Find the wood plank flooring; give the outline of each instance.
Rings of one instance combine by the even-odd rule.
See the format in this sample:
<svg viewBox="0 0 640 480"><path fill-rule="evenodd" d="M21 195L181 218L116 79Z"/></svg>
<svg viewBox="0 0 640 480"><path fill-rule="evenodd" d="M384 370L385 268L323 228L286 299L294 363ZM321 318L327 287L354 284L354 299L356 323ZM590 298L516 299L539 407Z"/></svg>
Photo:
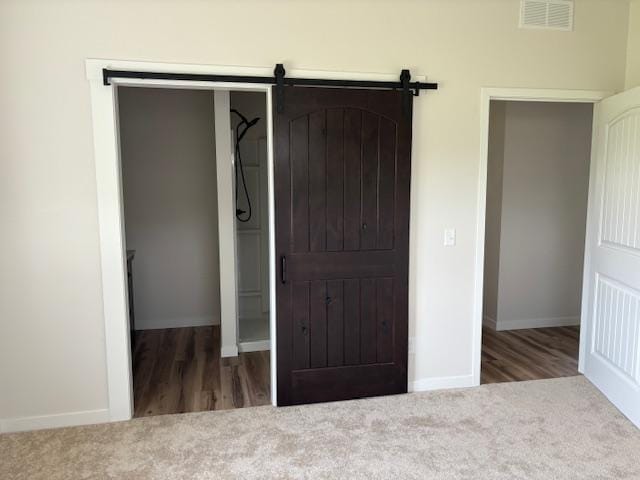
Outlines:
<svg viewBox="0 0 640 480"><path fill-rule="evenodd" d="M481 378L481 384L515 381L531 380L564 377L578 375L579 327L563 327L528 329L505 331L495 331L489 328L483 327Z"/></svg>
<svg viewBox="0 0 640 480"><path fill-rule="evenodd" d="M218 326L210 327L196 327L137 331L133 364L134 386L134 416L139 417L164 414L238 408L270 404L269 351L244 353L236 357L221 359L220 354L220 330Z"/></svg>

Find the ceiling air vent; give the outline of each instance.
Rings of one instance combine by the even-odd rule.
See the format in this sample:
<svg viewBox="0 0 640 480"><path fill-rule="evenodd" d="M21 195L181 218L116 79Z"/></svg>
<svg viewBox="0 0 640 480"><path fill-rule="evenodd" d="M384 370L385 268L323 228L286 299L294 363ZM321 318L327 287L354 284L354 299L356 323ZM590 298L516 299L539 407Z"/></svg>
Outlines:
<svg viewBox="0 0 640 480"><path fill-rule="evenodd" d="M574 2L571 0L521 0L520 28L531 28L561 30L569 31L573 29L573 14Z"/></svg>

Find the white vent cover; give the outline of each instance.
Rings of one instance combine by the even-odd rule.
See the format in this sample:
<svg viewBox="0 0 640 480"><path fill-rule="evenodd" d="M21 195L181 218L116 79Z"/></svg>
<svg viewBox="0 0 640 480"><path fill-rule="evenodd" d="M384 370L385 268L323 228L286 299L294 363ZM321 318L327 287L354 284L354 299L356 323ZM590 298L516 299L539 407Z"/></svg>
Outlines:
<svg viewBox="0 0 640 480"><path fill-rule="evenodd" d="M521 0L520 28L532 28L562 30L569 31L573 29L573 16L574 2L571 0Z"/></svg>

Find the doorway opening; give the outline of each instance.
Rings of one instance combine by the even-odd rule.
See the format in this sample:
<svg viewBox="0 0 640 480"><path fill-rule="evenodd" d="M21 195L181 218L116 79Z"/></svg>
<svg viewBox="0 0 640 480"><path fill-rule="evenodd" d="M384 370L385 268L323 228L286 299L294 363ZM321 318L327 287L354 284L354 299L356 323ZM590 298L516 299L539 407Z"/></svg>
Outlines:
<svg viewBox="0 0 640 480"><path fill-rule="evenodd" d="M491 100L489 108L485 233L483 311L481 365L480 383L532 380L578 375L584 256L592 135L593 103Z"/></svg>
<svg viewBox="0 0 640 480"><path fill-rule="evenodd" d="M270 404L269 247L267 102L266 92L222 91L202 89L117 86L117 95L124 229L127 254L127 268L133 386L133 417L235 408Z"/></svg>
<svg viewBox="0 0 640 480"><path fill-rule="evenodd" d="M213 90L216 132L215 150L218 160L234 151L232 136L230 91L261 92L266 96L269 249L269 289L270 399L273 406L291 404L291 398L280 399L280 385L295 387L299 393L330 392L335 386L330 377L347 373L340 378L342 395L351 388L349 398L396 392L407 389L408 283L408 247L411 122L414 98L419 90L434 90L439 87L422 76L412 77L407 69L399 75L295 70L286 73L281 63L275 68L173 64L87 59L86 65L91 94L98 199L109 411L111 421L131 419L133 412L133 389L127 297L126 252L118 126L117 92L120 87L191 89ZM304 143L324 144L332 159L339 159L340 134L355 140L343 143L344 159L366 179L360 206L366 217L348 211L354 221L344 225L344 238L367 237L358 256L352 250L336 251L332 247L305 258L294 248L276 248L276 220L280 233L286 225L280 210L276 219L276 197L286 200L278 191L286 191L286 160L282 151L275 155L276 147L290 146L294 154L304 157ZM381 302L362 302L370 322L364 332L383 331L366 342L367 347L375 345L376 362L369 358L355 369L326 364L326 370L304 372L305 382L292 376L291 363L280 361L292 353L290 331L281 325L284 298L275 291L297 283L340 280L351 285L354 267L361 271L369 298L380 294ZM231 159L227 162L216 162L218 195L231 199L228 209L218 205L219 263L221 280L238 276L236 239L222 233L235 232L236 208L234 201L234 167ZM235 357L247 348L239 340L239 306L238 283L225 281L220 283L221 357ZM325 227L327 246L329 236L339 224L330 223L341 195L325 195L327 216L313 215L314 227ZM371 168L378 162L387 169L390 159L403 159L396 166L397 196L388 188L389 174L376 190L376 178L382 169ZM295 188L305 192L303 175L313 179L314 210L323 205L315 203L324 191L314 188L323 179L309 170L296 168ZM328 294L321 303L325 307L308 311L316 319L329 310L338 315L340 301ZM297 109L305 120L295 121L297 139L293 146L286 141L287 124L299 117L287 117ZM305 92L316 92L325 91L322 104L311 102ZM383 288L395 275L398 280L393 290ZM393 339L393 363L389 363L389 341ZM324 164L327 169L337 163L326 155ZM401 302L388 301L391 292L402 298ZM315 254L326 252L331 261L325 262ZM227 283L232 283L234 290L221 291ZM320 154L313 167L324 165ZM354 390L354 379L358 380L361 392ZM388 238L393 238L393 248L386 248ZM356 183L344 189L356 191ZM357 161L366 154L367 162ZM302 132L308 126L308 139ZM327 329L332 335L340 329ZM313 278L301 279L310 272ZM323 386L320 381L327 381L329 388ZM302 229L296 222L290 226Z"/></svg>
<svg viewBox="0 0 640 480"><path fill-rule="evenodd" d="M234 182L235 198L238 300L238 347L241 353L269 350L269 247L268 200L267 127L265 94L260 92L232 92L230 96L232 135L234 157Z"/></svg>

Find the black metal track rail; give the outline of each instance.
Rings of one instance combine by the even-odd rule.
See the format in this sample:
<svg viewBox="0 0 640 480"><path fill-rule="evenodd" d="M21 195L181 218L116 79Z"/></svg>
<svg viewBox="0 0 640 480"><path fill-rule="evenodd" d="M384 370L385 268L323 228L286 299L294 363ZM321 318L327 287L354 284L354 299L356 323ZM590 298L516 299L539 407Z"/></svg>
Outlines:
<svg viewBox="0 0 640 480"><path fill-rule="evenodd" d="M232 83L243 83L276 85L277 98L283 100L282 86L337 87L358 88L389 89L404 90L408 105L410 91L414 96L418 96L421 90L438 90L438 83L410 82L410 70L402 70L398 81L350 80L302 78L286 77L283 64L277 64L274 70L274 76L250 76L215 74L202 74L158 72L119 70L103 69L103 85L110 85L112 79L139 79L193 81ZM284 108L284 101L279 101L278 109Z"/></svg>
<svg viewBox="0 0 640 480"><path fill-rule="evenodd" d="M110 85L110 79L144 79L167 80L200 81L232 83L277 84L276 77L227 75L215 74L199 74L181 73L136 71L103 69L103 79L104 85ZM361 88L402 89L404 85L399 81L348 80L302 78L284 77L284 84L290 86L319 86ZM438 90L438 83L433 83L409 82L409 90Z"/></svg>

